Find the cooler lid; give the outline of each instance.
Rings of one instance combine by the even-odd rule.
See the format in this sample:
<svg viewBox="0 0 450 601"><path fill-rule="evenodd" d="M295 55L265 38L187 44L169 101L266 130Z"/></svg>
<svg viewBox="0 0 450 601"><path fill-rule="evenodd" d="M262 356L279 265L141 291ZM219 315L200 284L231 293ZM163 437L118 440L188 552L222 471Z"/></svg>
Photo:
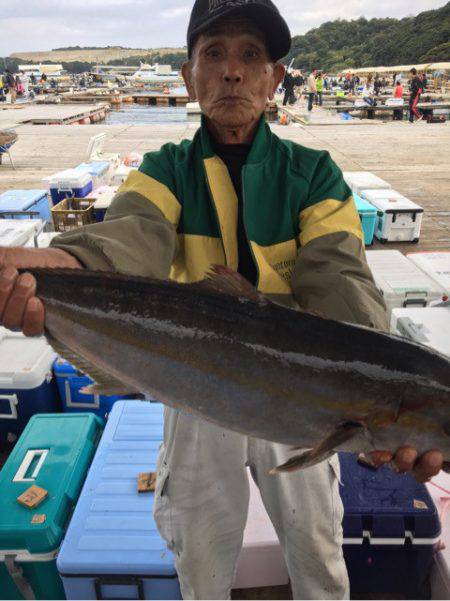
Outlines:
<svg viewBox="0 0 450 601"><path fill-rule="evenodd" d="M53 175L49 179L50 188L66 189L67 188L82 188L92 181L92 176L86 171L74 169L69 169Z"/></svg>
<svg viewBox="0 0 450 601"><path fill-rule="evenodd" d="M391 185L387 182L370 172L344 172L343 175L345 180L350 187L354 187L372 189L390 189Z"/></svg>
<svg viewBox="0 0 450 601"><path fill-rule="evenodd" d="M154 493L139 494L136 489L139 472L156 472L156 460L163 437L163 408L161 404L135 401L118 401L113 406L101 441L63 543L57 562L59 572L66 576L81 574L122 574L175 576L173 556L158 532L153 516Z"/></svg>
<svg viewBox="0 0 450 601"><path fill-rule="evenodd" d="M95 161L97 162L83 163L76 167L76 171L84 171L88 173L93 176L99 176L103 174L109 170L110 164L108 161Z"/></svg>
<svg viewBox="0 0 450 601"><path fill-rule="evenodd" d="M0 211L25 211L35 204L47 195L46 190L35 189L29 190L19 190L10 190L0 195Z"/></svg>
<svg viewBox="0 0 450 601"><path fill-rule="evenodd" d="M368 213L374 215L378 214L377 213L377 209L366 200L362 198L358 195L354 193L353 196L355 204L356 207L359 213Z"/></svg>
<svg viewBox="0 0 450 601"><path fill-rule="evenodd" d="M341 468L341 483L340 492L344 507L344 544L359 544L365 539L374 545L403 545L406 540L416 545L428 545L437 543L441 530L439 515L425 485L417 483L410 474L398 475L386 466L374 471L358 464L356 455L348 453L339 453Z"/></svg>
<svg viewBox="0 0 450 601"><path fill-rule="evenodd" d="M14 246L24 246L43 226L42 220L28 219L0 219L0 247L5 246L9 247Z"/></svg>
<svg viewBox="0 0 450 601"><path fill-rule="evenodd" d="M23 334L0 328L0 390L23 389L33 389L41 386L46 379L52 375L52 365L57 355L49 345L44 337L27 338Z"/></svg>
<svg viewBox="0 0 450 601"><path fill-rule="evenodd" d="M409 212L423 212L423 208L418 205L399 193L393 190L377 190L367 189L362 192L362 197L369 201L374 206L378 209L384 212L408 211Z"/></svg>
<svg viewBox="0 0 450 601"><path fill-rule="evenodd" d="M380 251L366 251L367 261L378 287L383 290L384 294L399 296L404 296L421 295L426 302L441 300L445 293L437 283L404 256L400 251L392 250L384 250Z"/></svg>
<svg viewBox="0 0 450 601"><path fill-rule="evenodd" d="M431 252L411 253L407 255L409 260L413 261L416 265L431 277L445 290L450 294L450 251L440 251L438 252Z"/></svg>
<svg viewBox="0 0 450 601"><path fill-rule="evenodd" d="M0 473L0 558L8 551L15 550L23 560L33 560L32 554L48 554L60 546L69 516L78 496L88 468L95 450L96 441L102 426L102 421L92 413L76 413L72 414L38 414L32 417ZM45 489L48 493L47 497L33 510L18 503L17 497L26 491L32 484Z"/></svg>

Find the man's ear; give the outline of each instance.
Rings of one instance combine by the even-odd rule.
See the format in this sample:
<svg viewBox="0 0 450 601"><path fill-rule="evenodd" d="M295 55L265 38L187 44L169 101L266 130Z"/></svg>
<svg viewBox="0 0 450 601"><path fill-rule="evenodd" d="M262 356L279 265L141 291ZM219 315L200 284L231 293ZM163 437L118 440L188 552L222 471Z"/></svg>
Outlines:
<svg viewBox="0 0 450 601"><path fill-rule="evenodd" d="M190 101L196 101L197 99L195 89L192 83L192 65L191 61L186 61L182 66L182 76L184 80L189 96Z"/></svg>
<svg viewBox="0 0 450 601"><path fill-rule="evenodd" d="M272 88L269 95L269 100L273 100L276 92L279 86L284 79L286 71L285 67L280 63L276 62L273 66L273 83Z"/></svg>

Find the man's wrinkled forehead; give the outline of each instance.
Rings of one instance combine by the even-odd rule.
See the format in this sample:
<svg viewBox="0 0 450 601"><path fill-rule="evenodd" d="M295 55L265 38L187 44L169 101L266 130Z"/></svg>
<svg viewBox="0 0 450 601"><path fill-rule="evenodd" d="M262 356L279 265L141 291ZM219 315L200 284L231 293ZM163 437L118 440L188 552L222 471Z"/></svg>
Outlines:
<svg viewBox="0 0 450 601"><path fill-rule="evenodd" d="M200 34L196 40L195 46L202 37L211 38L218 36L226 36L233 37L244 34L255 38L258 42L263 44L267 48L266 40L262 31L249 19L241 17L225 17Z"/></svg>

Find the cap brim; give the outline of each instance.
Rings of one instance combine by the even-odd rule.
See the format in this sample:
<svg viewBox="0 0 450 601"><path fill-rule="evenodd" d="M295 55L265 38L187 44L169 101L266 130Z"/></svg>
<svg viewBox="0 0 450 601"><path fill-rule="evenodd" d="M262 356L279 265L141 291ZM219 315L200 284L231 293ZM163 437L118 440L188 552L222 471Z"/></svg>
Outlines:
<svg viewBox="0 0 450 601"><path fill-rule="evenodd" d="M288 25L280 14L269 7L263 5L248 4L248 5L231 7L220 12L220 14L211 16L190 32L188 43L188 48L189 58L191 55L192 45L196 37L207 30L215 23L227 17L237 15L249 18L264 34L270 55L273 60L279 60L288 54L291 47L291 34Z"/></svg>

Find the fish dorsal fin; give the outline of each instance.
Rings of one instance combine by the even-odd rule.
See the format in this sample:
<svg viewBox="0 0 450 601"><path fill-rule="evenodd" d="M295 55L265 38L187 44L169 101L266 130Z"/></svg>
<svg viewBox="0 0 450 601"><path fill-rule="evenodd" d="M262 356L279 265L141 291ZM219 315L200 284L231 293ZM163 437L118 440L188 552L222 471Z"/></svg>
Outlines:
<svg viewBox="0 0 450 601"><path fill-rule="evenodd" d="M268 302L256 288L241 275L235 271L225 266L219 265L212 265L204 280L193 285L201 289L230 295L261 304L265 304Z"/></svg>
<svg viewBox="0 0 450 601"><path fill-rule="evenodd" d="M80 391L85 394L123 395L137 394L141 391L134 390L130 390L130 387L117 380L109 374L98 368L78 354L74 352L54 338L47 335L49 343L53 348L55 352L81 372L96 383Z"/></svg>

